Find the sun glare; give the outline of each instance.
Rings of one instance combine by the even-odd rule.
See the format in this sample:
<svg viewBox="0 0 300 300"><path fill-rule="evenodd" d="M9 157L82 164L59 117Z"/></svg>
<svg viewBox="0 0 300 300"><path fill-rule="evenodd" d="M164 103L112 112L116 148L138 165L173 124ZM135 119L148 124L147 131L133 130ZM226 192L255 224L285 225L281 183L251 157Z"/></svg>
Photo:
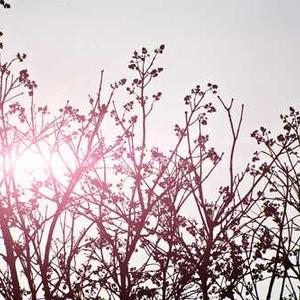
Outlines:
<svg viewBox="0 0 300 300"><path fill-rule="evenodd" d="M17 182L21 184L30 184L36 180L44 181L51 175L55 176L59 180L63 180L66 172L66 169L63 162L58 155L54 153L50 157L49 153L43 157L41 153L28 149L18 157L15 163L14 171L14 175Z"/></svg>
<svg viewBox="0 0 300 300"><path fill-rule="evenodd" d="M41 155L29 149L20 155L17 159L15 164L14 173L15 179L16 179L18 183L29 183L33 180L36 179L41 180L45 180L47 176L47 165L45 161L41 156Z"/></svg>

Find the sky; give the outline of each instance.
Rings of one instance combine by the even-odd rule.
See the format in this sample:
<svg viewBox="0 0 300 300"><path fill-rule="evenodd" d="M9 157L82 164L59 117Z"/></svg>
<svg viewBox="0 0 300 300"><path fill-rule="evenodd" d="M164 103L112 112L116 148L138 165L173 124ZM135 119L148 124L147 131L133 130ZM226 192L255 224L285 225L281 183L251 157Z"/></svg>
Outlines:
<svg viewBox="0 0 300 300"><path fill-rule="evenodd" d="M251 131L261 125L276 127L279 122L279 114L287 112L290 105L299 109L300 102L297 88L300 77L300 19L298 15L300 10L300 2L289 0L228 0L224 1L208 0L154 0L150 1L132 0L123 1L81 0L11 0L11 10L0 9L0 27L5 35L4 39L5 47L4 56L8 57L18 52L25 52L29 56L26 65L39 87L37 95L38 101L54 107L61 107L68 99L77 106L84 106L87 100L87 95L96 93L101 68L105 70L105 80L107 84L128 75L127 65L132 51L143 46L153 49L162 43L166 44L166 51L160 61L165 70L157 86L163 93L163 98L154 115L156 130L167 129L160 134L167 136L177 119L182 118L183 108L183 97L197 84L204 85L208 82L218 83L220 95L227 101L234 97L237 109L241 104L245 104L245 113L243 135L248 138ZM223 123L213 124L222 131Z"/></svg>

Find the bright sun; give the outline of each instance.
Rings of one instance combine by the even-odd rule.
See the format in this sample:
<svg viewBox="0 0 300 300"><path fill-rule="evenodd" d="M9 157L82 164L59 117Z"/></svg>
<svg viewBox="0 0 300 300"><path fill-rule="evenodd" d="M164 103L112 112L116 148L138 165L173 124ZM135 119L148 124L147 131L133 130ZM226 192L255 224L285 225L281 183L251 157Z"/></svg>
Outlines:
<svg viewBox="0 0 300 300"><path fill-rule="evenodd" d="M28 149L19 155L15 163L14 171L14 175L17 182L21 184L29 184L36 180L46 180L51 173L58 179L63 179L66 169L63 162L57 154L48 155L43 157L41 153Z"/></svg>

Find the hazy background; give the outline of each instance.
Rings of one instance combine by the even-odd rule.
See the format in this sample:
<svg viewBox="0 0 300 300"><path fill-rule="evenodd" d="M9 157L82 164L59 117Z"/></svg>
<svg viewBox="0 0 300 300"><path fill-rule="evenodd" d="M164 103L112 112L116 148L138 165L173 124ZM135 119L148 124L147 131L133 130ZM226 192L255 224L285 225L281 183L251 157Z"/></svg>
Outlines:
<svg viewBox="0 0 300 300"><path fill-rule="evenodd" d="M278 115L287 111L288 107L292 105L299 109L299 97L298 93L300 58L300 6L299 1L259 0L194 1L160 0L143 1L139 0L115 1L89 0L50 0L16 0L10 2L13 7L9 10L0 10L0 29L4 32L5 58L18 52L25 52L29 55L26 65L39 86L37 97L38 101L56 108L63 105L67 99L80 106L86 105L87 95L96 93L100 69L105 69L106 84L128 75L127 65L132 51L143 46L153 48L162 43L166 43L166 51L160 61L165 70L157 86L163 93L163 98L154 115L156 131L160 130L160 143L169 135L176 119L181 118L183 109L183 96L196 84L204 85L209 81L218 84L220 93L226 99L235 98L237 106L244 103L246 107L243 131L243 139L248 140L249 132L260 125L275 126L279 121ZM221 131L224 124L215 124ZM220 131L220 139L224 138Z"/></svg>

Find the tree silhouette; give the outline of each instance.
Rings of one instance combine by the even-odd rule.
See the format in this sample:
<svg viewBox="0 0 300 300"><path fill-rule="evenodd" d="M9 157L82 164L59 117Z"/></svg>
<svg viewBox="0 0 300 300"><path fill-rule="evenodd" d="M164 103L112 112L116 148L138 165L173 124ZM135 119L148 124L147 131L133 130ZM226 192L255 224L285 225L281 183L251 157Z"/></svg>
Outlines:
<svg viewBox="0 0 300 300"><path fill-rule="evenodd" d="M128 66L132 75L128 78L123 78L110 85L108 97L104 99L104 71L100 75L99 87L95 96L88 99L85 113L74 107L68 102L54 115L50 113L47 106L37 106L33 96L37 85L30 77L26 69L19 69L19 65L26 59L26 54L19 54L8 62L0 61L0 159L0 238L0 293L4 299L164 299L275 299L299 299L299 192L299 112L291 107L288 115L282 116L283 130L275 139L270 131L262 127L251 134L257 141L257 150L243 169L237 168L237 145L241 132L244 106L236 114L233 99L228 104L218 93L218 85L209 83L203 87L197 84L183 100L182 121L177 120L174 129L176 141L165 154L149 138L149 130L153 111L163 94L155 89L155 82L164 69L156 63L166 46L161 45L152 52L144 47L139 51L134 51ZM212 143L213 138L211 118L221 118L225 115L229 134L227 149L218 150ZM26 157L41 162L37 165L19 170Z"/></svg>
<svg viewBox="0 0 300 300"><path fill-rule="evenodd" d="M11 7L9 3L4 1L5 0L0 0L0 5L2 5L4 9L5 7L6 9Z"/></svg>

